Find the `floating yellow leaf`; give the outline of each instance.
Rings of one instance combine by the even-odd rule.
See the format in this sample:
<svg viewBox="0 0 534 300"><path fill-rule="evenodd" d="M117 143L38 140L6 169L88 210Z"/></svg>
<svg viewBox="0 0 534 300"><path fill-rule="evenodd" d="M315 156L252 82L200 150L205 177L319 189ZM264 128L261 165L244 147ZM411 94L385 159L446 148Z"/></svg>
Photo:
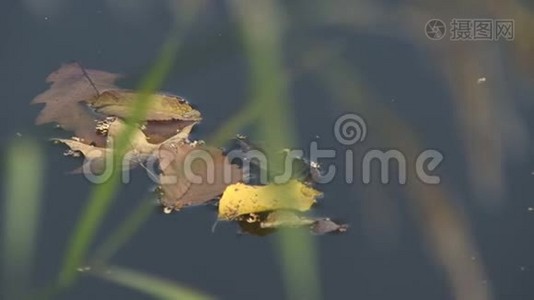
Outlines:
<svg viewBox="0 0 534 300"><path fill-rule="evenodd" d="M297 180L292 180L284 184L271 184L264 186L253 186L240 183L234 184L227 187L219 203L219 219L224 220L231 220L241 215L266 211L285 209L303 211L309 210L317 197L321 196L321 193L313 188Z"/></svg>

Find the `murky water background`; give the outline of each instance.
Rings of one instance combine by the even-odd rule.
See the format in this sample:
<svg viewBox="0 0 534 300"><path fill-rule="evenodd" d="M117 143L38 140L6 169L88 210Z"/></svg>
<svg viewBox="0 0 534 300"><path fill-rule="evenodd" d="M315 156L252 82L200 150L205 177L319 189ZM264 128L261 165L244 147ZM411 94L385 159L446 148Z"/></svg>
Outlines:
<svg viewBox="0 0 534 300"><path fill-rule="evenodd" d="M369 138L352 148L359 155L370 149L405 149L406 145L386 138L388 133L406 129L420 139L416 150L438 149L446 158L436 172L443 177L441 186L448 191L448 200L465 217L473 242L480 253L462 253L474 263L481 263L488 277L473 285L488 286L495 299L529 299L534 296L534 244L533 239L534 213L528 207L534 207L532 133L533 124L531 51L522 57L508 45L495 42L465 42L452 46L450 41L424 41L424 23L402 30L376 10L396 11L414 4L408 1L369 2L368 6L348 3L301 2L279 5L287 14L290 25L283 39L285 60L289 74L298 140L295 144L307 150L311 141L317 141L320 148L330 148L342 153L348 149L336 141L332 131L336 118L347 112L356 112L366 119ZM49 282L59 271L67 239L82 209L92 186L83 177L64 174L80 165L78 160L62 157L62 148L48 142L49 137L69 135L50 126L35 127L34 120L41 107L28 105L31 99L48 87L43 79L63 62L78 60L87 67L126 74L123 86L133 88L155 59L173 23L166 1L50 1L46 4L29 0L2 2L0 23L0 90L3 96L1 141L3 149L18 134L38 139L46 158L45 185L35 280L38 287ZM339 175L333 182L319 187L326 193L315 214L334 217L352 225L348 233L315 237L324 299L451 299L453 294L447 272L423 236L431 224L418 217L423 213L412 206L408 187L394 183L363 185L359 176L351 186ZM165 216L155 208L150 219L113 259L113 263L174 280L224 299L282 299L285 292L273 237L237 236L235 224L220 224L212 234L211 228L216 216L216 208L200 207ZM218 1L208 1L192 31L188 33L172 72L166 81L163 90L184 96L204 113L204 120L194 133L195 138L205 138L215 131L249 100L247 86L249 76L236 22L227 5ZM476 69L494 71L469 78L474 87L478 77L487 77L487 85L497 86L502 93L474 102L463 100L475 97L447 79L447 58L462 61L465 51L460 47L469 47L480 56L499 59L495 66ZM326 58L331 52L345 62L344 67L359 74L364 91L353 94L355 104L348 104L329 91L316 75L321 67L335 65ZM135 170L132 184L123 186L104 224L96 244L128 214L128 208L145 199L145 195L153 185L142 170ZM150 299L143 294L85 275L62 299ZM467 17L458 3L457 10L429 6L436 16ZM462 120L475 120L489 110L493 113L486 127L460 121L462 112L473 115ZM343 158L323 161L323 165L334 164L343 170ZM402 120L405 128L387 117L391 114ZM379 104L378 114L367 113L373 104ZM517 32L515 43L527 38L524 32ZM485 140L470 147L470 143L485 134ZM481 157L484 163L472 165L472 160ZM244 130L253 140L254 131ZM360 10L369 8L369 16Z"/></svg>

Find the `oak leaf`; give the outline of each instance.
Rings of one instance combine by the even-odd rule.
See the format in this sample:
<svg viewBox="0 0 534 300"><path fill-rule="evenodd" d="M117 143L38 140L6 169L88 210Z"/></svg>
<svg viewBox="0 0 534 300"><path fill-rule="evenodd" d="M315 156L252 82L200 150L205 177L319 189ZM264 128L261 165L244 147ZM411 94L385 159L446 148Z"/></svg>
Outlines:
<svg viewBox="0 0 534 300"><path fill-rule="evenodd" d="M32 104L41 103L46 105L39 114L36 120L37 125L48 123L56 123L62 128L68 131L72 131L82 142L102 147L106 147L106 135L97 130L98 125L108 117L112 116L124 119L128 117L138 93L134 91L119 88L115 83L122 75L103 71L84 69L76 62L63 65L48 76L46 81L51 84L50 88L33 99ZM146 112L143 129L148 141L153 144L159 144L170 138L185 128L195 124L201 120L200 112L192 107L186 100L181 97L164 93L156 93L148 97L151 104Z"/></svg>
<svg viewBox="0 0 534 300"><path fill-rule="evenodd" d="M95 130L96 123L98 118L83 102L95 96L96 92L84 74L78 63L63 64L58 70L53 72L47 77L46 82L51 83L50 88L33 99L31 104L41 103L46 104L35 121L37 125L48 123L57 123L64 129L73 132L75 136L79 137L87 144L105 145L105 137L99 136ZM114 83L121 75L104 71L92 70L86 70L87 75L91 78L97 89L102 90L117 88Z"/></svg>

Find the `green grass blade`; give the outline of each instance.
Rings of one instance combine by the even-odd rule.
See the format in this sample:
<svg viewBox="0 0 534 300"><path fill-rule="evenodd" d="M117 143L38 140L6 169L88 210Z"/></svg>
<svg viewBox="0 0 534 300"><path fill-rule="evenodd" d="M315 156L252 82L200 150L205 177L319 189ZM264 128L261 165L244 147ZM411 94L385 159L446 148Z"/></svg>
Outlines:
<svg viewBox="0 0 534 300"><path fill-rule="evenodd" d="M269 159L270 170L283 170L283 161L272 154L290 146L295 137L291 120L292 114L289 103L288 76L284 69L281 40L281 35L283 31L284 19L275 1L237 1L232 1L235 14L239 21L245 50L247 54L250 70L252 99L261 111L258 119L260 136L268 147L266 155ZM297 230L283 230L278 233L277 248L279 253L288 299L321 299L319 275L317 269L316 248L313 239L308 232Z"/></svg>
<svg viewBox="0 0 534 300"><path fill-rule="evenodd" d="M98 229L104 215L108 209L117 191L117 187L120 181L122 162L122 158L125 153L136 125L142 119L149 105L149 95L157 90L170 70L172 66L179 45L177 37L174 35L164 46L161 54L157 61L143 81L140 87L140 94L133 107L131 117L127 122L128 125L118 137L115 144L115 149L113 157L113 168L109 180L95 187L90 196L88 204L83 213L72 235L60 274L59 283L63 286L71 284L78 274L76 270L83 262L86 256L89 247Z"/></svg>
<svg viewBox="0 0 534 300"><path fill-rule="evenodd" d="M93 261L99 264L104 264L136 233L152 214L154 210L154 204L150 201L141 201L138 205L124 221L120 224L118 228L109 235L101 245L96 249Z"/></svg>
<svg viewBox="0 0 534 300"><path fill-rule="evenodd" d="M262 112L261 107L257 102L250 102L247 106L236 113L219 128L216 132L211 135L206 140L208 144L218 146L222 146L226 142L237 134L245 127L252 123L259 118Z"/></svg>
<svg viewBox="0 0 534 300"><path fill-rule="evenodd" d="M180 33L185 31L196 17L202 6L203 1L188 2L178 6L180 10L176 15L182 17L176 19L176 26L170 36L169 40L165 43L157 60L151 69L142 81L138 90L139 94L133 106L131 117L126 121L127 125L121 134L115 139L115 149L113 157L112 171L109 180L95 187L90 195L88 203L82 214L70 239L58 279L58 284L63 287L70 285L78 275L77 268L83 263L86 258L89 247L94 238L104 216L117 192L117 187L120 181L120 174L122 158L127 150L130 140L138 123L142 120L150 104L148 100L150 95L159 89L174 63L180 44L182 36Z"/></svg>
<svg viewBox="0 0 534 300"><path fill-rule="evenodd" d="M15 140L8 150L6 158L6 175L4 211L2 219L3 235L3 244L2 253L3 269L2 273L3 285L2 295L7 299L21 299L31 285L31 277L36 248L36 237L39 224L41 203L40 198L42 187L42 157L38 145L30 140Z"/></svg>
<svg viewBox="0 0 534 300"><path fill-rule="evenodd" d="M212 297L177 283L150 275L120 267L112 266L114 267L108 267L101 271L92 271L89 273L122 286L128 287L152 296L158 299L172 299L195 300L204 300L213 299Z"/></svg>

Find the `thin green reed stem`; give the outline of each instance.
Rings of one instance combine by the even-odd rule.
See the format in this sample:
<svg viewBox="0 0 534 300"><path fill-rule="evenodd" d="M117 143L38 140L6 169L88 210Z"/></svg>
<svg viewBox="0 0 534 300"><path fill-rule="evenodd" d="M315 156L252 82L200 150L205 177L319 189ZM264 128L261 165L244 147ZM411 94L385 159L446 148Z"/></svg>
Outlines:
<svg viewBox="0 0 534 300"><path fill-rule="evenodd" d="M21 299L27 292L31 284L31 278L36 248L36 241L41 203L39 201L42 188L42 157L38 145L28 140L16 139L9 148L5 158L6 168L5 198L2 222L3 235L2 262L3 267L2 272L3 289L0 293L6 299Z"/></svg>
<svg viewBox="0 0 534 300"><path fill-rule="evenodd" d="M92 261L98 264L106 264L109 259L136 233L149 218L152 214L154 210L154 204L150 201L143 200L138 205L122 223L113 231L108 236L100 246L95 251Z"/></svg>
<svg viewBox="0 0 534 300"><path fill-rule="evenodd" d="M234 136L241 130L245 127L252 123L259 118L262 113L262 106L255 102L250 102L243 108L232 117L223 124L218 130L206 139L208 144L212 145L221 146L227 141Z"/></svg>
<svg viewBox="0 0 534 300"><path fill-rule="evenodd" d="M70 240L59 277L59 284L63 286L70 285L77 276L77 269L85 258L89 247L112 200L116 194L118 185L120 181L120 171L122 168L122 158L127 150L136 125L143 119L146 111L149 107L149 95L157 90L172 67L179 44L178 36L175 32L165 44L159 57L155 64L142 82L139 91L139 95L134 104L131 117L127 121L127 126L123 131L116 139L112 166L113 168L109 180L94 188L89 198L89 202L83 212L81 217L74 230Z"/></svg>
<svg viewBox="0 0 534 300"><path fill-rule="evenodd" d="M203 1L185 3L177 6L175 15L180 17L175 20L176 25L170 36L169 40L165 43L158 59L142 82L139 88L139 95L134 104L131 117L126 122L127 126L115 141L115 150L113 156L112 171L109 180L93 189L86 207L70 239L58 280L59 285L64 287L69 285L78 277L77 268L85 260L89 247L97 232L105 213L108 209L116 193L120 178L120 173L122 158L127 150L136 125L142 120L149 106L149 96L159 88L172 67L178 50L181 38L179 31L185 32L196 17L203 5Z"/></svg>
<svg viewBox="0 0 534 300"><path fill-rule="evenodd" d="M474 239L467 221L462 218L461 208L450 204L450 192L442 186L436 186L420 184L413 176L408 179L411 184L407 185L406 193L416 217L420 218L423 236L434 255L437 264L443 266L445 273L448 277L455 299L493 299L491 284L479 285L470 284L474 282L482 282L487 276L483 262L479 261L466 264L466 260L463 255L455 255L455 253L471 253L475 256L480 256ZM376 127L376 134L382 138L403 147L404 153L417 153L422 146L417 135L407 122L402 119L387 107L378 102L370 100L375 98L363 84L361 76L357 69L351 69L348 62L336 57L327 57L328 65L321 68L316 77L321 80L334 96L341 104L352 109L357 109L370 120L388 120L389 126ZM449 247L450 236L456 236L454 246ZM448 228L446 232L442 232L442 228ZM437 214L440 218L432 218ZM428 205L430 198L432 204Z"/></svg>
<svg viewBox="0 0 534 300"><path fill-rule="evenodd" d="M97 269L91 271L88 273L123 286L132 288L144 293L155 297L158 299L166 299L173 300L177 299L190 300L206 300L213 299L211 296L172 281L150 275L121 267L111 266L104 269Z"/></svg>
<svg viewBox="0 0 534 300"><path fill-rule="evenodd" d="M178 32L185 32L195 19L203 5L203 1L187 2L182 5L178 4L176 14L176 25L168 40L164 45L157 61L142 81L139 90L139 95L134 104L131 117L126 122L127 126L120 135L116 138L113 159L111 176L106 182L94 188L91 194L87 205L70 239L58 280L59 286L65 287L71 284L78 276L77 269L85 260L89 247L97 232L105 213L108 209L117 191L117 187L120 181L120 173L122 158L127 150L136 125L142 120L149 106L149 96L159 88L172 67L180 44L181 36Z"/></svg>
<svg viewBox="0 0 534 300"><path fill-rule="evenodd" d="M232 2L235 13L240 22L244 46L248 57L250 70L252 99L256 102L261 111L258 119L260 132L268 148L267 156L270 160L269 166L274 170L283 170L283 161L275 159L274 152L289 146L294 139L291 108L289 104L288 77L283 65L283 60L281 40L282 28L284 21L275 1L236 1ZM282 230L278 236L278 247L288 299L321 299L320 284L316 262L316 250L313 239L307 232L295 230Z"/></svg>

